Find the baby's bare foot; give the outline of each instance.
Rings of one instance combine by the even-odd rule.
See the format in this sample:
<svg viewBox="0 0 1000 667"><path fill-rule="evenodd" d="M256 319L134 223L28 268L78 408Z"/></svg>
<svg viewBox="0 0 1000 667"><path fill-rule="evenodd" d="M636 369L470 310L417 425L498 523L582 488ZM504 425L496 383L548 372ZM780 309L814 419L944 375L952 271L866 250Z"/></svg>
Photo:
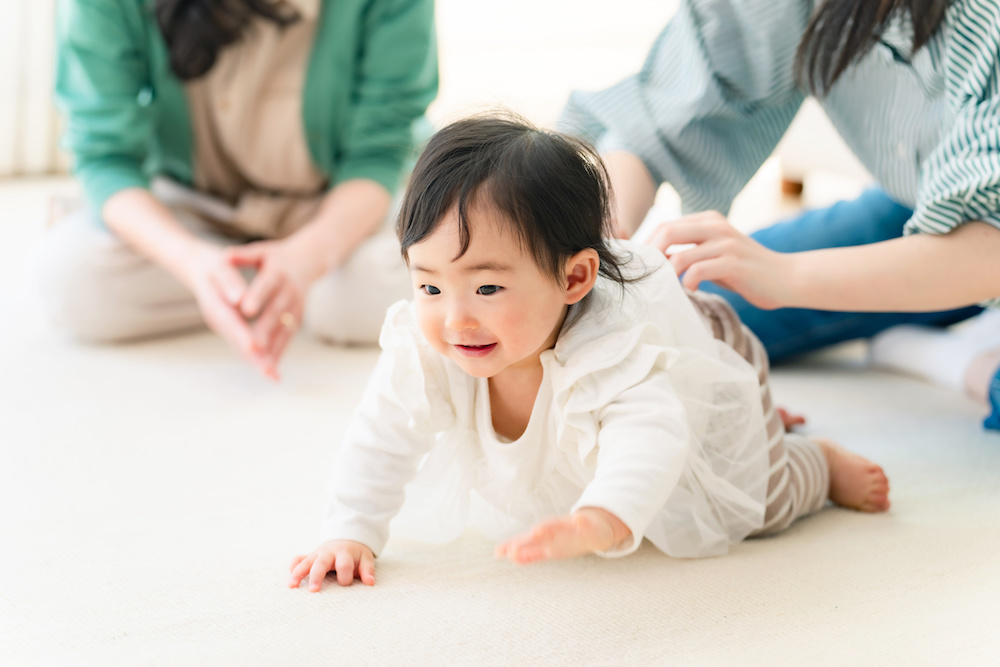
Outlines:
<svg viewBox="0 0 1000 667"><path fill-rule="evenodd" d="M865 512L881 512L889 509L889 482L881 467L859 455L844 449L832 441L824 438L812 438L822 449L828 463L830 480L829 499L838 505Z"/></svg>

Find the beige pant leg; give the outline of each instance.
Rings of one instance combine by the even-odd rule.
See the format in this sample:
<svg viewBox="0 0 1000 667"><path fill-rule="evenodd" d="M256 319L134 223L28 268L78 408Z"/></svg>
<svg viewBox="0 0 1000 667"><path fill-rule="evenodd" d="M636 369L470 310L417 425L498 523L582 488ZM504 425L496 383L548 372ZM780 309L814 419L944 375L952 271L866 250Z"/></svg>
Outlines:
<svg viewBox="0 0 1000 667"><path fill-rule="evenodd" d="M32 270L44 310L55 325L80 339L99 342L113 342L176 333L203 327L204 323L193 294L168 271L135 251L102 225L96 215L88 209L82 209L61 220L43 237L32 258ZM195 216L180 210L173 210L177 219L201 238L221 245L232 242L212 233Z"/></svg>
<svg viewBox="0 0 1000 667"><path fill-rule="evenodd" d="M819 510L825 505L829 494L829 473L825 457L817 444L800 435L787 433L772 400L769 385L769 362L763 344L740 320L729 304L722 297L701 292L687 292L690 298L716 337L730 346L753 366L757 372L766 427L770 467L764 523L754 536L775 533L787 527L796 519Z"/></svg>
<svg viewBox="0 0 1000 667"><path fill-rule="evenodd" d="M94 214L85 208L58 222L36 249L33 263L36 282L40 287L43 307L55 325L84 340L111 342L176 333L205 326L194 296L169 272L138 253L103 226ZM411 280L393 231L386 229L364 241L343 266L316 281L306 298L304 329L324 340L344 344L376 344L387 308L398 300L412 298ZM168 182L158 182L153 192L170 207L177 220L198 237L221 246L240 242L219 234L188 209L195 207L225 220L232 207Z"/></svg>
<svg viewBox="0 0 1000 667"><path fill-rule="evenodd" d="M383 230L362 243L343 266L318 280L311 289L307 299L304 325L307 331L326 341L341 344L376 344L387 308L399 300L413 298L410 274L400 254L399 243L394 232Z"/></svg>

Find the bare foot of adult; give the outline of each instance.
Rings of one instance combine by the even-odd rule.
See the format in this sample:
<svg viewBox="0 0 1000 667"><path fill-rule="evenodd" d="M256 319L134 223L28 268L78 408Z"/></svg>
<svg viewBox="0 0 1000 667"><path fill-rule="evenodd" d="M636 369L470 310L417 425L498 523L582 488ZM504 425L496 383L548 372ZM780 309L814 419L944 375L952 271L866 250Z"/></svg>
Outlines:
<svg viewBox="0 0 1000 667"><path fill-rule="evenodd" d="M832 441L824 438L812 438L823 450L828 464L830 479L829 499L836 504L848 508L866 512L882 512L889 509L889 482L882 468L878 465L857 454L844 449Z"/></svg>

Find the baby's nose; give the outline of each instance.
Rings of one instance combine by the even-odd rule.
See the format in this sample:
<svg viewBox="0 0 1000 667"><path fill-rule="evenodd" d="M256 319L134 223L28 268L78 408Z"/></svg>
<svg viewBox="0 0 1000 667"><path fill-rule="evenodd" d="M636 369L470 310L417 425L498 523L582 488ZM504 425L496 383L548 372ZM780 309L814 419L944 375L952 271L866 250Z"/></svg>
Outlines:
<svg viewBox="0 0 1000 667"><path fill-rule="evenodd" d="M453 309L449 314L445 325L450 329L456 331L466 331L474 329L478 327L478 323L474 316L466 309Z"/></svg>

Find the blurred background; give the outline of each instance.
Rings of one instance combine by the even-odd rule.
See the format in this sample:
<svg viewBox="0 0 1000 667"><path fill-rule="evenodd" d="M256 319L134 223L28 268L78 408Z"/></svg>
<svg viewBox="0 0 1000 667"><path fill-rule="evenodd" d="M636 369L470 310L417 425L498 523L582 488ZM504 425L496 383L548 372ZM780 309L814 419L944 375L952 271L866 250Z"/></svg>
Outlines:
<svg viewBox="0 0 1000 667"><path fill-rule="evenodd" d="M500 4L483 0L437 0L441 81L440 96L427 113L435 124L487 107L504 104L542 125L553 125L571 89L601 89L638 70L652 41L677 8L678 0L508 0ZM52 101L55 0L0 0L4 18L0 26L0 195L9 202L15 187L25 196L47 198L48 217L57 217L74 193L71 182L58 178L69 170L69 158L59 150L59 118ZM817 106L808 103L776 152L777 162L771 162L761 171L780 183L780 176L806 184L806 203L818 205L869 177L844 147ZM762 210L759 204L745 208L750 217L773 216L774 209ZM672 196L667 187L660 205L669 208ZM824 185L813 184L816 174ZM739 206L734 216L743 219Z"/></svg>

